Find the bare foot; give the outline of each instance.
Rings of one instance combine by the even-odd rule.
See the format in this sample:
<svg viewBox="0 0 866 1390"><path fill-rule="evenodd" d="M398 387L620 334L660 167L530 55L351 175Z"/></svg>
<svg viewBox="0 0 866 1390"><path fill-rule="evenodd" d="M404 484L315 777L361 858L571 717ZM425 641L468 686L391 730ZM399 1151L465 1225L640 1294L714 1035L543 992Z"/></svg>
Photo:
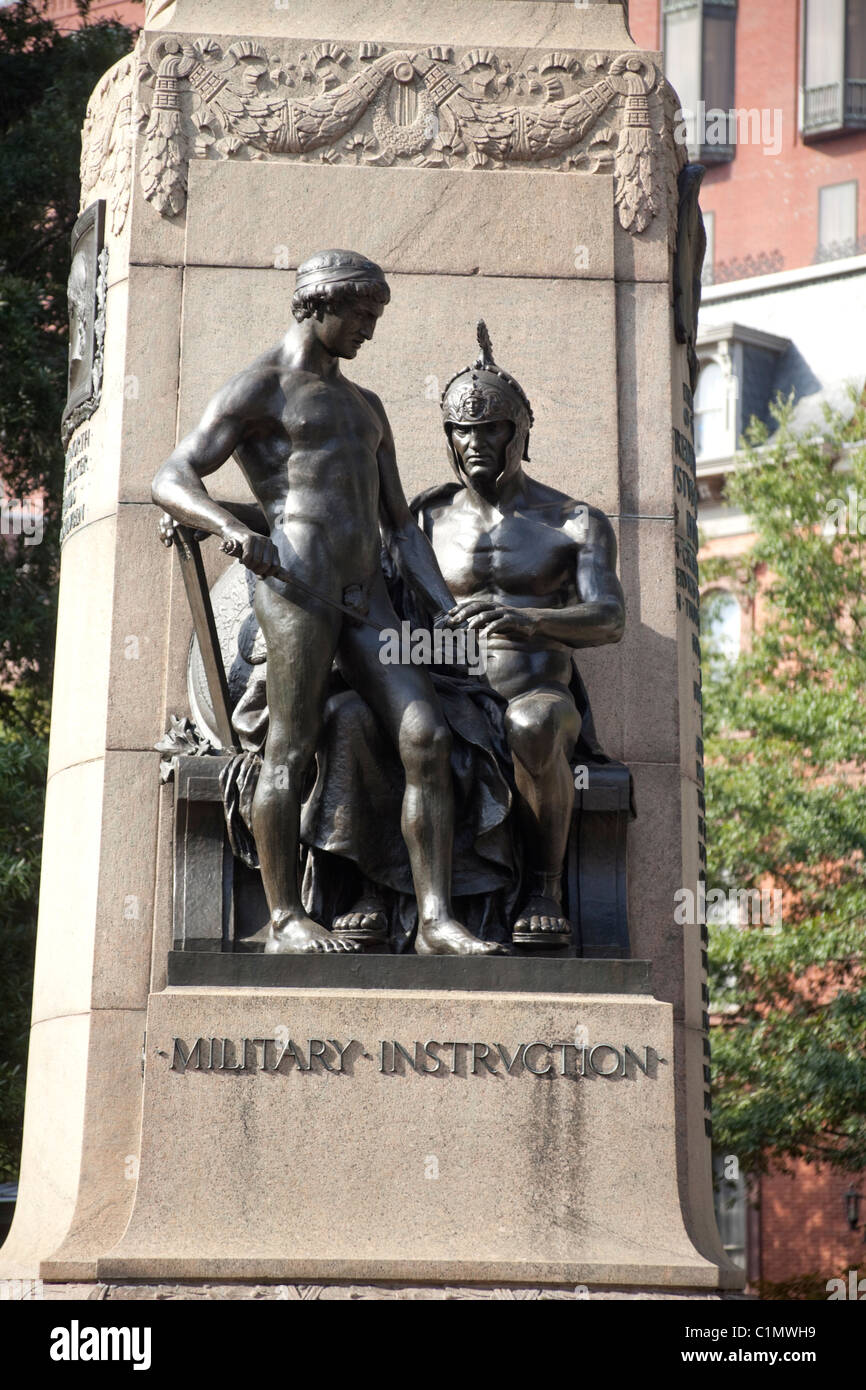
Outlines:
<svg viewBox="0 0 866 1390"><path fill-rule="evenodd" d="M500 943L482 941L453 919L445 919L430 923L419 923L415 944L415 952L419 955L462 955L485 956L508 953L508 948Z"/></svg>
<svg viewBox="0 0 866 1390"><path fill-rule="evenodd" d="M350 939L359 939L367 941L384 940L387 932L387 919L382 901L378 896L371 894L363 894L349 911L335 918L332 924L331 932L344 934Z"/></svg>
<svg viewBox="0 0 866 1390"><path fill-rule="evenodd" d="M274 912L271 917L269 934L265 947L265 954L300 953L323 953L352 952L358 949L355 942L334 937L330 932L303 914L294 915L288 912Z"/></svg>
<svg viewBox="0 0 866 1390"><path fill-rule="evenodd" d="M572 926L568 919L562 915L561 905L555 898L542 895L533 895L529 899L513 925L513 938L524 944L538 945L540 947L571 942Z"/></svg>

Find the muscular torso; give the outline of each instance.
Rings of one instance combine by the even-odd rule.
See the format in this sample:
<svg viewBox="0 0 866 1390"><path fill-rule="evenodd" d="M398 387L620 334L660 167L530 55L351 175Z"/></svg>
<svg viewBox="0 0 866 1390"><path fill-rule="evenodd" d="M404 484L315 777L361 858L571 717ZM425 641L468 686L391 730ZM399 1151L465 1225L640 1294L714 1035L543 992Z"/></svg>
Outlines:
<svg viewBox="0 0 866 1390"><path fill-rule="evenodd" d="M271 370L266 387L268 407L247 429L235 452L249 484L267 518L274 540L282 530L290 538L312 531L327 551L336 575L345 583L364 582L376 572L379 562L379 478L377 453L383 432L380 416L361 390L341 376L329 380L301 370Z"/></svg>
<svg viewBox="0 0 866 1390"><path fill-rule="evenodd" d="M433 507L425 516L426 527L443 575L457 601L473 598L489 598L510 608L563 608L579 602L576 577L582 520L568 520L577 504L551 490L538 488L529 505L514 513L484 518L460 492L441 507ZM568 686L572 669L571 649L548 637L523 638L511 634L490 636L487 651L487 677L507 699L546 684Z"/></svg>

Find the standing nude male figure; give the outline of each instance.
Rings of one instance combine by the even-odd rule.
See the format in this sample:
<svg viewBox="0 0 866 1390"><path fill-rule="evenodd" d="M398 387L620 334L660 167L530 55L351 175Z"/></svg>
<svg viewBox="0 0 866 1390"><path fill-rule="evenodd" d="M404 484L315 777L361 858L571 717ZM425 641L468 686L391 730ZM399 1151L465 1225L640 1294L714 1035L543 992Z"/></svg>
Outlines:
<svg viewBox="0 0 866 1390"><path fill-rule="evenodd" d="M380 567L381 536L401 571L432 615L441 616L454 605L429 543L410 513L398 476L390 426L378 396L343 377L339 359L352 359L372 333L391 295L380 267L355 252L319 252L298 268L292 310L295 321L281 342L240 373L212 398L198 426L180 443L153 481L153 500L179 522L221 536L225 548L259 576L254 607L266 641L269 730L251 818L270 914L268 952L330 951L355 948L309 918L303 907L298 879L299 821L305 782L318 742L332 662L373 710L396 745L406 775L401 827L409 855L418 905L418 954L489 954L502 948L475 938L453 918L450 899L454 809L449 730L426 669L382 664L378 632L398 626ZM269 537L260 534L210 497L202 483L234 453L267 521ZM373 625L359 623L273 577L278 566L332 601L351 605Z"/></svg>
<svg viewBox="0 0 866 1390"><path fill-rule="evenodd" d="M487 636L487 680L508 703L504 722L515 769L518 813L526 857L527 891L512 930L523 940L543 946L545 937L571 934L561 906L561 875L573 810L575 789L571 761L582 723L571 688L574 650L620 641L625 625L624 599L616 573L616 540L605 514L529 477L523 469L533 417L529 402L518 382L494 362L486 326L478 324L481 352L475 364L454 376L442 396L443 421L460 487L449 487L425 499L423 520L442 572L458 602L444 625L477 628Z"/></svg>

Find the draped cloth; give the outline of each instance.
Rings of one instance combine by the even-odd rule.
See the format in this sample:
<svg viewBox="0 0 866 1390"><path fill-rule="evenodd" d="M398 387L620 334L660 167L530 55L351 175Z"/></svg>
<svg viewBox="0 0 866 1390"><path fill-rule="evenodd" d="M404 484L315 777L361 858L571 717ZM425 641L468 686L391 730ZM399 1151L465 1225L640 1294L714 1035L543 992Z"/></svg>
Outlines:
<svg viewBox="0 0 866 1390"><path fill-rule="evenodd" d="M352 907L361 891L372 884L383 899L392 950L409 950L418 919L408 851L399 825L406 778L397 751L371 707L334 672L301 820L301 866L305 909L326 925ZM430 668L433 685L452 737L451 762L455 809L452 887L456 917L483 939L507 941L520 884L520 860L511 817L513 774L503 725L505 702L483 681L446 666ZM268 729L266 662L252 666L247 685L231 716L242 750L224 769L221 780L227 827L233 852L251 867L259 866L251 826L252 806ZM429 619L421 613L385 551L382 565L399 620L429 628Z"/></svg>

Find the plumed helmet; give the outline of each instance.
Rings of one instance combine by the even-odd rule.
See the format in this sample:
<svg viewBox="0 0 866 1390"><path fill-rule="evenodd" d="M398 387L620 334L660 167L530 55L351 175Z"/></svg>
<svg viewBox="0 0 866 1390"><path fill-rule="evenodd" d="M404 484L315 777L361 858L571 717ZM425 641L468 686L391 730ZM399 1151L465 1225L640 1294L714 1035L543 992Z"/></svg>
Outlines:
<svg viewBox="0 0 866 1390"><path fill-rule="evenodd" d="M477 334L480 351L473 364L457 373L446 385L441 400L443 423L450 438L450 426L457 424L466 425L507 420L516 424L515 434L524 437L523 460L529 461L528 438L534 419L530 403L521 386L510 374L495 364L490 336L485 323L482 319L477 326Z"/></svg>

